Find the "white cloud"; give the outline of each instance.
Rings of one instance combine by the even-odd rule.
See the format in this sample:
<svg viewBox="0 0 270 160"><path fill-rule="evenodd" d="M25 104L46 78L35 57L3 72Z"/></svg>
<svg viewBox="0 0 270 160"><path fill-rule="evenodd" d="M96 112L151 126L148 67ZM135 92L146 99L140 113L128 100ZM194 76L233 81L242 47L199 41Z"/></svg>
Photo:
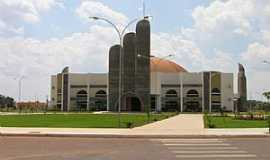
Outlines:
<svg viewBox="0 0 270 160"><path fill-rule="evenodd" d="M269 30L270 26L270 1L268 0L216 0L205 6L198 6L193 10L192 15L194 23L192 27L188 28L182 28L181 31L185 38L191 40L199 46L203 50L209 51L213 53L217 49L226 49L231 51L240 50L245 50L246 45L252 41L256 40L261 39L261 31L265 30ZM236 50L235 43L239 43Z"/></svg>
<svg viewBox="0 0 270 160"><path fill-rule="evenodd" d="M256 42L249 45L246 52L242 53L242 57L245 63L249 65L254 72L258 72L269 71L270 66L263 64L263 61L268 60L266 61L270 61L270 44L269 46ZM269 77L270 79L270 76Z"/></svg>
<svg viewBox="0 0 270 160"><path fill-rule="evenodd" d="M195 9L192 14L193 18L195 22L194 27L200 31L205 32L214 32L212 33L228 31L244 35L248 35L256 29L256 27L270 27L269 15L270 1L266 0L228 0L226 1L216 0L206 7L200 6Z"/></svg>
<svg viewBox="0 0 270 160"><path fill-rule="evenodd" d="M17 34L22 34L23 32L23 28L21 22L34 23L36 23L40 21L40 14L51 9L52 7L57 6L61 6L61 4L60 0L0 0L0 35L8 35L12 33Z"/></svg>
<svg viewBox="0 0 270 160"><path fill-rule="evenodd" d="M113 21L113 23L120 24L126 23L128 19L125 15L119 12L113 10L108 6L100 2L91 0L85 0L87 1L82 1L80 5L76 10L77 16L78 14L81 18L88 19L89 16L96 16L103 17L109 19Z"/></svg>
<svg viewBox="0 0 270 160"><path fill-rule="evenodd" d="M173 35L166 33L155 33L157 34L152 34L152 54L159 57L165 57L171 54L175 55L174 56L173 59L181 64L185 67L195 69L200 66L202 66L203 60L205 58L200 49L191 41L186 40L182 38L182 36L178 34Z"/></svg>
<svg viewBox="0 0 270 160"><path fill-rule="evenodd" d="M205 70L216 70L224 72L233 72L234 68L237 64L233 59L231 54L216 50L216 52L213 56L209 57L192 41L185 39L180 33L172 35L167 33L156 33L152 35L152 54L161 57L165 57L172 53L175 56L171 59L182 65L188 70L197 72Z"/></svg>
<svg viewBox="0 0 270 160"><path fill-rule="evenodd" d="M252 1L248 0L235 0L221 1L217 0L212 3L207 7L201 7L203 6L198 7L194 10L192 15L195 21L195 28L196 28L203 32L219 32L225 30L231 29L237 31L235 32L240 33L247 34L251 29L251 25L248 19L252 15L253 9L253 5Z"/></svg>
<svg viewBox="0 0 270 160"><path fill-rule="evenodd" d="M0 93L4 93L16 97L17 93L16 90L17 82L13 80L16 76L23 75L27 77L24 81L24 89L25 93L23 99L33 99L36 93L43 94L43 99L49 90L48 87L50 83L50 75L58 73L66 66L70 66L73 72L105 72L107 67L108 49L117 38L115 34L110 34L114 31L110 28L98 26L92 26L88 32L82 33L76 33L62 39L53 39L42 41L34 39L12 38L0 38L0 48L1 52L0 57L1 61L0 70L2 74L0 76L1 81L0 86Z"/></svg>

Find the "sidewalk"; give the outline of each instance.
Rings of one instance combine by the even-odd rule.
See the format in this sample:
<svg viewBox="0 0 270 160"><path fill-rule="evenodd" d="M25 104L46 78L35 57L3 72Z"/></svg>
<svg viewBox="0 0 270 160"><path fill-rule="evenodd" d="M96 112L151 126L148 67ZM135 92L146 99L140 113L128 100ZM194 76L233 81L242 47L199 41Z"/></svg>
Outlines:
<svg viewBox="0 0 270 160"><path fill-rule="evenodd" d="M135 137L142 138L149 137L153 138L157 137L161 138L162 137L166 138L173 137L263 137L270 136L268 133L267 135L268 129L266 128L240 129L205 129L203 123L203 115L199 114L182 114L177 116L161 121L150 124L144 126L131 129L89 129L67 128L20 128L4 127L0 127L0 135L5 136L38 136L75 137L86 137L103 138L107 137L112 138L124 138Z"/></svg>
<svg viewBox="0 0 270 160"><path fill-rule="evenodd" d="M176 116L162 121L150 124L140 127L135 128L128 134L142 135L146 133L149 135L195 135L204 134L205 131L203 121L203 115L199 114L183 114Z"/></svg>

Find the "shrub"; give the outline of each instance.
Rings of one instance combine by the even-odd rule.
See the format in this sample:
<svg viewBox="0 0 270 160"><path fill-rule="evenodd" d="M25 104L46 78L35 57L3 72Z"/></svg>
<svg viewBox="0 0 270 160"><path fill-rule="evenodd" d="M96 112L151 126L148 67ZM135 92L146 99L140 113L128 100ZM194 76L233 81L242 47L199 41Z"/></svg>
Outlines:
<svg viewBox="0 0 270 160"><path fill-rule="evenodd" d="M251 112L248 113L250 120L254 120L254 114Z"/></svg>
<svg viewBox="0 0 270 160"><path fill-rule="evenodd" d="M209 124L208 127L211 128L215 128L217 127L213 124Z"/></svg>
<svg viewBox="0 0 270 160"><path fill-rule="evenodd" d="M133 122L126 122L126 127L128 128L132 128L134 124Z"/></svg>

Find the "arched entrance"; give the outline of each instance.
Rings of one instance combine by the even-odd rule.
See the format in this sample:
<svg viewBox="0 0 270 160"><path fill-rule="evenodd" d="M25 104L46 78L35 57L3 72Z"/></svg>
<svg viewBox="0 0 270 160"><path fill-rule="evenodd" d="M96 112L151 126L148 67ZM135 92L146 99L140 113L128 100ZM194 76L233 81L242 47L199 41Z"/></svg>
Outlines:
<svg viewBox="0 0 270 160"><path fill-rule="evenodd" d="M130 111L135 112L139 112L143 109L141 107L141 103L139 99L140 98L135 97L128 97L126 98L126 102L127 110Z"/></svg>
<svg viewBox="0 0 270 160"><path fill-rule="evenodd" d="M122 101L122 105L120 110L123 111L128 111L139 112L143 111L144 107L143 101L142 100L136 93L132 92L127 92L123 94L120 99L115 103L115 107L119 109L117 105L118 105L119 100L121 100Z"/></svg>
<svg viewBox="0 0 270 160"><path fill-rule="evenodd" d="M198 91L194 90L189 90L187 93L186 98L187 96L186 107L185 111L188 112L200 112L203 110L200 107L199 99L199 95Z"/></svg>

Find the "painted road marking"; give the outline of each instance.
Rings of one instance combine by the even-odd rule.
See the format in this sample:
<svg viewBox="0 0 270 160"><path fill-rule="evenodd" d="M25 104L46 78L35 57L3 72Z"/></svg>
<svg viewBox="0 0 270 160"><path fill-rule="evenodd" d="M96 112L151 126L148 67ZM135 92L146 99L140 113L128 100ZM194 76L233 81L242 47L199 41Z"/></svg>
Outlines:
<svg viewBox="0 0 270 160"><path fill-rule="evenodd" d="M235 151L229 150L224 151L220 150L216 151L215 150L201 151L188 151L180 150L182 151L177 150L176 151L172 151L173 153L182 154L213 154L211 153L218 154L224 154L224 153L228 154L226 153L231 154L244 154L248 152L245 151L240 151L242 150L238 151L233 150Z"/></svg>
<svg viewBox="0 0 270 160"><path fill-rule="evenodd" d="M220 139L155 139L153 141L169 142L224 142L224 140Z"/></svg>
<svg viewBox="0 0 270 160"><path fill-rule="evenodd" d="M170 147L167 148L170 150L180 150L178 149L183 150L237 150L240 148L236 147L218 147L220 146L216 147L209 147L201 146L195 147L197 146L191 147L186 147L178 146L180 147L174 146Z"/></svg>
<svg viewBox="0 0 270 160"><path fill-rule="evenodd" d="M211 144L213 143L209 144L193 143L184 143L186 144L182 143L164 143L165 146L232 146L229 144L224 143L216 144Z"/></svg>
<svg viewBox="0 0 270 160"><path fill-rule="evenodd" d="M247 158L254 158L258 157L254 154L249 154L247 151L241 150L237 147L225 142L225 140L221 139L159 139L153 141L158 141L168 148L170 152L174 154L176 158L189 159L231 159L236 158L234 159Z"/></svg>
<svg viewBox="0 0 270 160"><path fill-rule="evenodd" d="M257 156L253 154L211 154L207 155L176 155L176 158L256 158Z"/></svg>

